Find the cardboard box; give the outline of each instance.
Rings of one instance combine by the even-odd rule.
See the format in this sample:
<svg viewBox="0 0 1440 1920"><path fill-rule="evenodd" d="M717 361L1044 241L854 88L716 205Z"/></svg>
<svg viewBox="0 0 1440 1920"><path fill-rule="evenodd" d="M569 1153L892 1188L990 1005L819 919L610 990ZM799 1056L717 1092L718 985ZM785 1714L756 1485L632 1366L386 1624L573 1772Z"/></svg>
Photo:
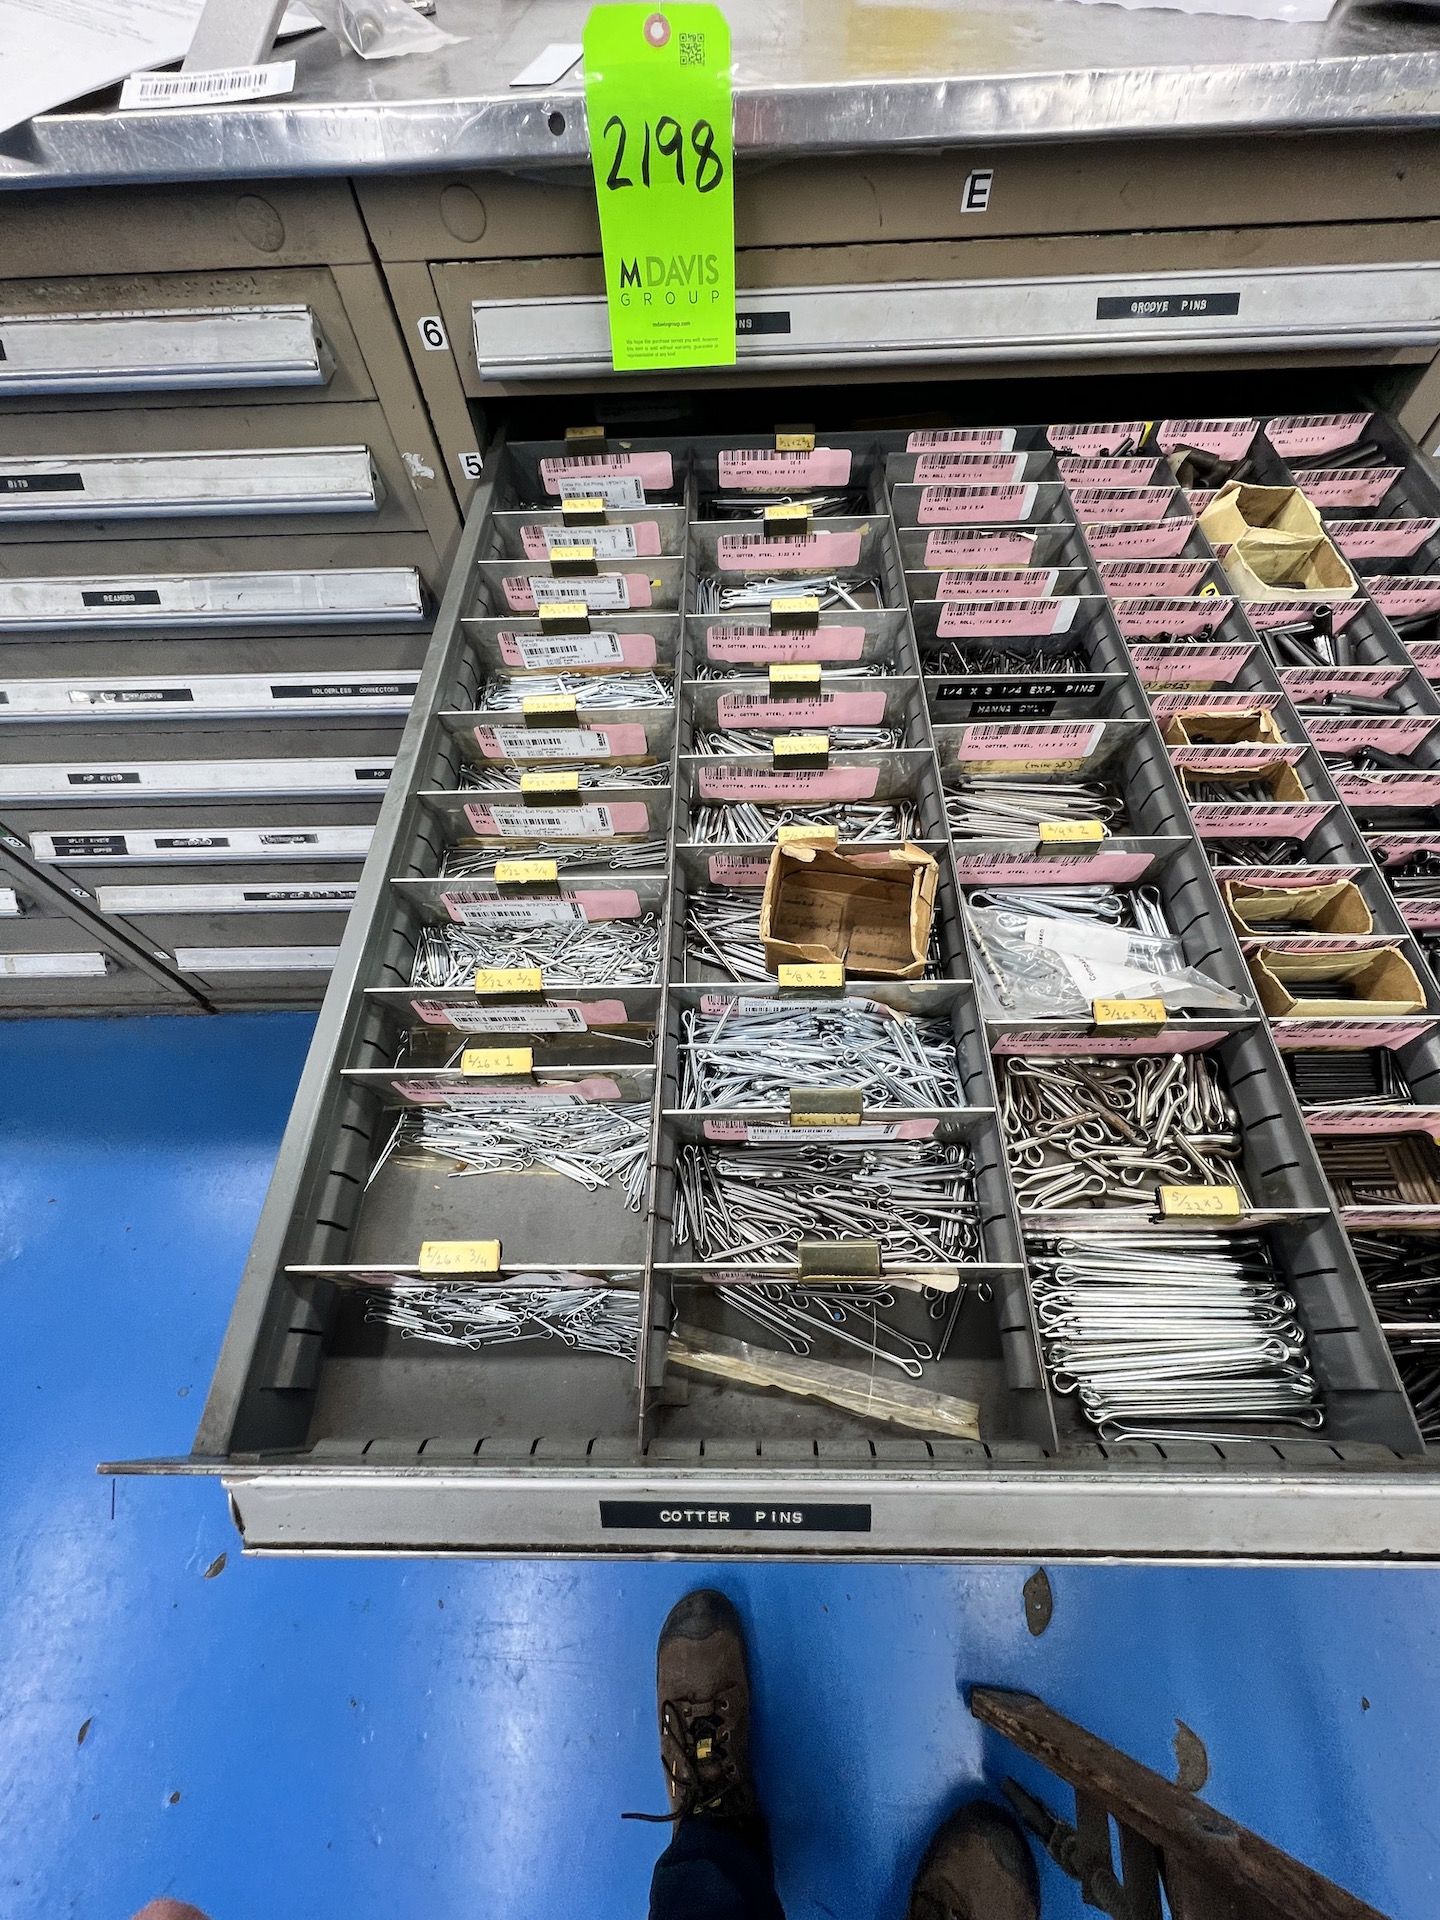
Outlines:
<svg viewBox="0 0 1440 1920"><path fill-rule="evenodd" d="M1353 573L1329 539L1322 536L1296 552L1282 553L1267 547L1253 546L1248 535L1229 549L1222 562L1227 577L1239 600L1254 602L1303 598L1321 601L1353 597L1358 590Z"/></svg>
<svg viewBox="0 0 1440 1920"><path fill-rule="evenodd" d="M1199 516L1198 525L1217 549L1230 546L1248 535L1262 535L1262 542L1281 548L1287 545L1305 546L1324 533L1319 512L1299 488L1245 484L1232 481L1221 487Z"/></svg>
<svg viewBox="0 0 1440 1920"><path fill-rule="evenodd" d="M1293 765L1283 762L1257 769L1249 768L1231 773L1212 762L1207 768L1194 770L1194 779L1224 783L1227 779L1236 783L1254 781L1264 783L1269 788L1269 800L1274 803L1295 804L1311 802L1314 797L1307 790ZM1179 768L1182 787L1188 792L1189 769Z"/></svg>
<svg viewBox="0 0 1440 1920"><path fill-rule="evenodd" d="M1344 953L1279 953L1263 948L1247 955L1247 962L1263 1009L1268 1017L1341 1017L1357 1015L1404 1015L1423 1009L1425 1002L1418 978L1403 954L1396 948L1370 948ZM1338 977L1354 982L1354 995L1338 997L1307 993L1306 982Z"/></svg>
<svg viewBox="0 0 1440 1920"><path fill-rule="evenodd" d="M1239 599L1254 601L1308 597L1322 600L1349 597L1357 591L1354 575L1326 535L1319 513L1299 488L1255 486L1229 482L1200 513L1198 525L1220 553L1226 576Z"/></svg>
<svg viewBox="0 0 1440 1920"><path fill-rule="evenodd" d="M938 865L933 856L908 843L879 859L851 857L808 844L787 844L773 849L761 904L760 929L767 968L773 972L784 962L841 962L850 976L883 979L919 978L924 972L938 885Z"/></svg>
<svg viewBox="0 0 1440 1920"><path fill-rule="evenodd" d="M1263 934L1268 924L1277 920L1302 920L1313 934L1350 934L1367 935L1373 931L1373 919L1359 887L1351 880L1299 887L1259 886L1242 881L1226 879L1220 889L1230 920L1243 937ZM1291 932L1286 938L1304 937Z"/></svg>
<svg viewBox="0 0 1440 1920"><path fill-rule="evenodd" d="M1285 739L1271 710L1262 708L1246 711L1206 711L1201 704L1194 710L1173 715L1166 721L1162 731L1166 746L1258 744L1285 745Z"/></svg>

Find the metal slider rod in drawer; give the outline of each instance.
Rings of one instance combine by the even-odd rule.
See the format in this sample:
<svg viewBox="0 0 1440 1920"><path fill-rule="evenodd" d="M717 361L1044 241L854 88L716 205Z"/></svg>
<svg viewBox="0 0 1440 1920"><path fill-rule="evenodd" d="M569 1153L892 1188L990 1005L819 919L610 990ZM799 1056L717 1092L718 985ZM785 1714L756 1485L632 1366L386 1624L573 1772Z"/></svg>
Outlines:
<svg viewBox="0 0 1440 1920"><path fill-rule="evenodd" d="M168 676L106 680L0 680L0 720L58 720L88 723L100 718L163 720L216 716L245 717L281 715L303 720L318 715L356 713L405 714L411 705L419 677L417 671L388 674L339 674L326 677L305 673Z"/></svg>
<svg viewBox="0 0 1440 1920"><path fill-rule="evenodd" d="M174 960L183 972L199 974L280 973L293 971L328 972L333 969L339 952L339 946L279 946L175 947Z"/></svg>
<svg viewBox="0 0 1440 1920"><path fill-rule="evenodd" d="M0 947L0 981L10 978L90 978L103 976L111 970L112 962L102 951L80 950L56 952L9 952Z"/></svg>
<svg viewBox="0 0 1440 1920"><path fill-rule="evenodd" d="M0 315L0 396L54 392L147 391L325 386L334 365L309 308L300 304L250 307Z"/></svg>
<svg viewBox="0 0 1440 1920"><path fill-rule="evenodd" d="M266 827L211 827L181 824L170 830L83 830L71 832L34 831L28 835L31 858L44 865L159 863L211 865L238 861L363 860L373 837L373 826L302 825Z"/></svg>
<svg viewBox="0 0 1440 1920"><path fill-rule="evenodd" d="M0 451L0 522L130 518L330 512L348 514L374 512L385 494L367 446L312 447L208 452L80 453L59 457L7 457Z"/></svg>
<svg viewBox="0 0 1440 1920"><path fill-rule="evenodd" d="M130 916L195 913L348 912L356 898L357 882L324 885L315 883L298 885L243 883L134 884L97 885L96 898L101 913Z"/></svg>
<svg viewBox="0 0 1440 1920"><path fill-rule="evenodd" d="M290 759L218 760L84 763L41 763L0 767L0 801L66 799L93 803L103 793L119 798L188 798L307 794L382 794L394 765L393 757L341 758L296 758Z"/></svg>
<svg viewBox="0 0 1440 1920"><path fill-rule="evenodd" d="M6 886L0 886L0 918L8 918L17 917L21 911L18 895L13 888Z"/></svg>
<svg viewBox="0 0 1440 1920"><path fill-rule="evenodd" d="M80 626L175 626L346 621L420 622L424 614L422 586L416 569L405 567L361 568L103 576L63 576L0 580L0 631Z"/></svg>

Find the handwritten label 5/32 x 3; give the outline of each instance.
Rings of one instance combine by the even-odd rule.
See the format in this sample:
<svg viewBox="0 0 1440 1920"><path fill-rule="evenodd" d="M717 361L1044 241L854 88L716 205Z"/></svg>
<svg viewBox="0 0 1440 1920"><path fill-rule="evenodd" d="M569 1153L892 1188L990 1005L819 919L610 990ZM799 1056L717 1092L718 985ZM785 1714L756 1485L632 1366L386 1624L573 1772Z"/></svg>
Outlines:
<svg viewBox="0 0 1440 1920"><path fill-rule="evenodd" d="M593 9L584 28L586 106L602 239L613 365L617 370L734 364L736 354L732 99L729 28L717 6L684 0L660 8L614 0Z"/></svg>

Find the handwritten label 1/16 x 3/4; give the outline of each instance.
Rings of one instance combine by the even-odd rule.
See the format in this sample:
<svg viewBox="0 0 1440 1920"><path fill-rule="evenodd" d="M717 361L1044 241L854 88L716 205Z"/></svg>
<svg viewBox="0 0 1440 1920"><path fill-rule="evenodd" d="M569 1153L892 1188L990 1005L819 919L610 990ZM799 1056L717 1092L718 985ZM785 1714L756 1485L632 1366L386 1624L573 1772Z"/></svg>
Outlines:
<svg viewBox="0 0 1440 1920"><path fill-rule="evenodd" d="M613 367L620 371L735 364L736 343L732 101L729 27L717 6L685 0L659 8L619 0L592 9L584 29L586 107L603 248Z"/></svg>

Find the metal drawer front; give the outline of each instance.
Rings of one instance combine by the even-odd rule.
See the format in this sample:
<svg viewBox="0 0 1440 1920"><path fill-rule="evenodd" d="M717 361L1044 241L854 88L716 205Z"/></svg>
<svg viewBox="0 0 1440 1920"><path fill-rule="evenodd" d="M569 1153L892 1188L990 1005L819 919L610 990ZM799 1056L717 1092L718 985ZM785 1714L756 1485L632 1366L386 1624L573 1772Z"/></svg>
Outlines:
<svg viewBox="0 0 1440 1920"><path fill-rule="evenodd" d="M147 798L357 793L369 795L383 790L394 763L390 757L355 760L343 758L171 761L0 766L0 800L66 799L91 802L100 796Z"/></svg>
<svg viewBox="0 0 1440 1920"><path fill-rule="evenodd" d="M355 902L355 883L286 885L282 883L257 885L251 883L173 884L100 884L95 893L102 912L136 916L164 913L228 913L346 911Z"/></svg>
<svg viewBox="0 0 1440 1920"><path fill-rule="evenodd" d="M154 391L193 388L225 389L274 386L323 386L330 377L331 361L308 307L298 306L0 316L0 396L53 392Z"/></svg>
<svg viewBox="0 0 1440 1920"><path fill-rule="evenodd" d="M0 631L96 624L123 626L272 623L278 621L420 621L424 610L419 576L412 568L360 568L325 570L20 579L0 580Z"/></svg>
<svg viewBox="0 0 1440 1920"><path fill-rule="evenodd" d="M0 681L0 724L9 719L92 721L109 717L125 721L283 715L303 722L311 716L357 713L403 714L408 710L419 677L416 671L396 674L319 676L309 673L166 676L102 681L90 678Z"/></svg>
<svg viewBox="0 0 1440 1920"><path fill-rule="evenodd" d="M372 826L297 826L233 826L135 830L82 830L69 833L33 832L28 840L33 858L43 864L116 866L133 863L190 864L202 860L209 864L262 860L279 862L318 859L363 860L373 836Z"/></svg>
<svg viewBox="0 0 1440 1920"><path fill-rule="evenodd" d="M69 458L21 458L0 460L0 522L17 522L147 517L374 512L381 498L378 478L367 447L335 446L309 449L228 450L211 453L79 454Z"/></svg>
<svg viewBox="0 0 1440 1920"><path fill-rule="evenodd" d="M1440 291L1431 268L1407 263L1131 276L1077 276L740 290L737 294L737 366L782 369L987 360L1020 361L1066 355L1094 359L1144 350L1196 354L1434 345L1440 338ZM612 373L606 303L602 296L472 301L475 356L482 379L540 379Z"/></svg>

